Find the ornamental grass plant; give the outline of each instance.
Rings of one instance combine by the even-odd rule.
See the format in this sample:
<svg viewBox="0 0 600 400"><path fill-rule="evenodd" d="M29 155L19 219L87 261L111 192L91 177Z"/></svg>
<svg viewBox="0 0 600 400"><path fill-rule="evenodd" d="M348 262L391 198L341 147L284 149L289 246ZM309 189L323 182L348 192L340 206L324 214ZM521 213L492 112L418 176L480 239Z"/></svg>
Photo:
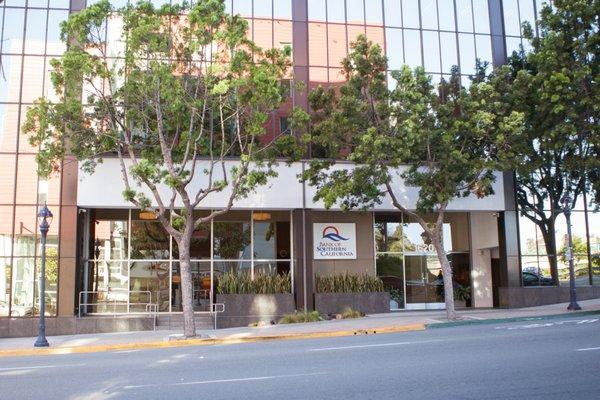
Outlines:
<svg viewBox="0 0 600 400"><path fill-rule="evenodd" d="M315 276L315 285L317 293L353 293L376 292L383 292L384 290L383 282L378 277L365 274L361 275L346 273L341 274L327 275L322 276L318 275Z"/></svg>
<svg viewBox="0 0 600 400"><path fill-rule="evenodd" d="M261 273L256 273L253 280L249 273L238 274L234 272L227 272L220 277L217 282L217 294L284 294L291 293L291 278L289 273L269 275Z"/></svg>

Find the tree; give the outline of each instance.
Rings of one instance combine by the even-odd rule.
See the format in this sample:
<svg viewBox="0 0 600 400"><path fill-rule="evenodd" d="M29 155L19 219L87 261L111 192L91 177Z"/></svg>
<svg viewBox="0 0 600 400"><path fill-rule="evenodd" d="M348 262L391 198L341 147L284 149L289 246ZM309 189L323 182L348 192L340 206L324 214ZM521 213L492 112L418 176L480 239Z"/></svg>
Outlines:
<svg viewBox="0 0 600 400"><path fill-rule="evenodd" d="M508 144L520 133L520 115L509 110L490 84L480 76L468 89L461 87L459 71L455 67L449 82L443 81L437 90L421 67L413 71L407 66L391 74L397 82L396 88L388 89L386 82L387 61L380 48L361 35L351 47L353 51L341 62L346 81L339 90L316 88L309 97L313 113L312 140L323 159L313 160L304 177L316 188L316 199L322 199L327 207L339 203L343 209L372 208L387 195L395 208L412 217L421 226L428 241L433 244L443 271L446 310L449 319L455 319L452 271L443 243L442 232L445 213L452 200L474 194L479 198L493 193L494 172L503 169L512 155ZM419 187L419 197L414 210L403 199L403 184L396 178L402 178L405 185ZM340 157L355 163L351 169L336 164ZM428 221L426 215L434 213L434 221Z"/></svg>
<svg viewBox="0 0 600 400"><path fill-rule="evenodd" d="M519 151L524 157L523 162L516 166L517 180L517 201L522 215L537 225L544 240L553 278L558 282L557 261L557 245L555 235L556 218L562 213L561 200L567 194L572 200L572 208L586 191L599 205L600 185L600 125L598 119L600 112L600 93L598 89L600 42L598 19L600 12L600 0L557 0L542 9L538 24L539 36L528 24L524 24L524 32L531 45L531 52L515 52L509 60L511 83L500 88L513 109L523 113L525 126L523 146Z"/></svg>
<svg viewBox="0 0 600 400"><path fill-rule="evenodd" d="M85 170L92 171L107 153L117 157L121 167L125 199L141 209L151 209L164 228L177 243L180 266L185 337L195 336L190 263L190 243L195 230L231 209L236 200L243 197L275 175L275 156L284 156L292 159L299 154L294 137L289 135L272 140L265 138L265 125L270 114L284 102L287 94L281 82L288 74L290 65L290 48L262 50L247 38L248 24L242 17L225 14L223 0L202 0L189 4L155 7L149 0L115 10L107 0L103 0L71 16L62 26L61 37L69 46L61 59L52 61L52 83L61 101L54 104L47 99L39 99L28 112L24 127L32 144L41 147L37 158L40 175L47 175L58 169L65 155L70 153L76 156ZM193 213L210 195L224 190L228 198L221 207L201 217ZM120 18L123 25L120 42L106 40L105 22L117 25ZM303 112L295 109L291 119L292 124L305 118Z"/></svg>

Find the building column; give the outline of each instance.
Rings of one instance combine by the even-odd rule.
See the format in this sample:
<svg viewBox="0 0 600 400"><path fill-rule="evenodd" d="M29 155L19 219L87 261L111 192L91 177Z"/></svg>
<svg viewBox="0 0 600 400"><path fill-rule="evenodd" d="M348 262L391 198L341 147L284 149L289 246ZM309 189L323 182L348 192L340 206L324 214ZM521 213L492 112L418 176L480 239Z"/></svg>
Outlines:
<svg viewBox="0 0 600 400"><path fill-rule="evenodd" d="M500 253L500 263L501 269L499 287L517 287L521 285L520 251L519 244L518 207L517 209L515 190L516 181L514 172L504 172L502 176L504 187L505 207L505 211L501 213L498 226L499 231ZM502 0L488 0L492 48L493 67L497 67L506 64L507 56L504 25Z"/></svg>
<svg viewBox="0 0 600 400"><path fill-rule="evenodd" d="M312 237L311 210L303 209L295 209L292 214L293 221L294 259L294 290L297 309L313 310L314 306L314 301L313 294L314 290L313 273L313 263L311 250Z"/></svg>

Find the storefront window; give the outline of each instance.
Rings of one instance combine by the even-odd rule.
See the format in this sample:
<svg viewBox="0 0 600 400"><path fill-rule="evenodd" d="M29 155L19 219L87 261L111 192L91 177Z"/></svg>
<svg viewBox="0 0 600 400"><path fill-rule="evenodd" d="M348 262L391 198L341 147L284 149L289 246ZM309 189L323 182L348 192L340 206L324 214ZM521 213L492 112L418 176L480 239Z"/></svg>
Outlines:
<svg viewBox="0 0 600 400"><path fill-rule="evenodd" d="M591 259L592 269L593 285L600 285L600 213L588 213L589 240Z"/></svg>
<svg viewBox="0 0 600 400"><path fill-rule="evenodd" d="M161 312L181 311L181 275L177 244L157 220L140 220L138 210L89 210L91 217L90 228L87 290L91 292L82 296L83 303L89 304L84 312L107 313L147 312L150 302ZM225 273L230 272L241 274L276 274L291 273L291 228L290 213L283 211L231 211L199 226L192 235L190 252L195 311L210 311L215 282ZM195 211L195 218L208 216L211 211Z"/></svg>
<svg viewBox="0 0 600 400"><path fill-rule="evenodd" d="M156 221L152 221L132 220L131 225L131 253L130 257L133 259L156 259L154 260L168 259L170 252L170 237L160 222Z"/></svg>
<svg viewBox="0 0 600 400"><path fill-rule="evenodd" d="M251 259L251 251L250 222L244 222L216 221L213 225L214 232L213 255L215 259L234 260Z"/></svg>
<svg viewBox="0 0 600 400"><path fill-rule="evenodd" d="M11 275L11 271L10 258L0 258L0 316L9 316L10 295Z"/></svg>
<svg viewBox="0 0 600 400"><path fill-rule="evenodd" d="M13 261L12 297L11 316L31 316L35 315L33 299L34 301L35 258L15 258Z"/></svg>
<svg viewBox="0 0 600 400"><path fill-rule="evenodd" d="M129 276L130 280L129 307L129 312L147 312L146 304L156 304L159 311L169 311L170 305L170 263L167 261L135 261L130 263L130 269Z"/></svg>

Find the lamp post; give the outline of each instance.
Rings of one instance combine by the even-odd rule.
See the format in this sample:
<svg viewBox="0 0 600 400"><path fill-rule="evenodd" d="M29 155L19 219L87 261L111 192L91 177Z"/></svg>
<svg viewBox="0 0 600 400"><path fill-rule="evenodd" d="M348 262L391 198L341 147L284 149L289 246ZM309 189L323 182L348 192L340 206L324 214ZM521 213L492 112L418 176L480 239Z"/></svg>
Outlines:
<svg viewBox="0 0 600 400"><path fill-rule="evenodd" d="M570 277L569 281L570 289L570 303L567 308L569 310L581 310L581 307L578 305L577 300L575 284L574 267L573 248L571 226L571 209L570 205L572 200L567 194L561 200L563 207L563 211L565 215L567 227L567 244L566 257L568 261L569 265L569 273Z"/></svg>
<svg viewBox="0 0 600 400"><path fill-rule="evenodd" d="M40 291L39 300L40 298L38 337L33 347L48 347L49 344L45 336L45 273L46 251L46 239L49 228L52 221L53 215L46 205L44 205L38 214L38 218L41 235L42 254L41 259L41 267L39 283Z"/></svg>

